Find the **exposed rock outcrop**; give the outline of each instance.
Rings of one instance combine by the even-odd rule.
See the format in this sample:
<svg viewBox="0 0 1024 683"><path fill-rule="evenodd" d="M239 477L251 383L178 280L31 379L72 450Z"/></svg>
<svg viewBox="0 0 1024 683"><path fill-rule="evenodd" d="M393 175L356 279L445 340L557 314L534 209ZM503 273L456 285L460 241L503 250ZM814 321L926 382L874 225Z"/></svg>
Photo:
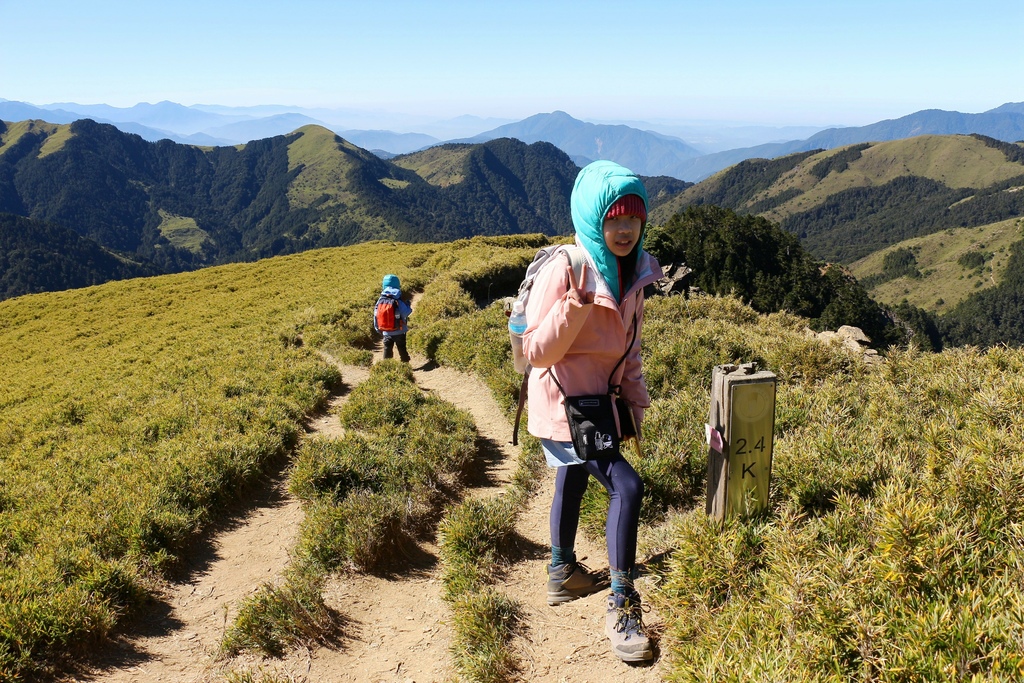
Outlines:
<svg viewBox="0 0 1024 683"><path fill-rule="evenodd" d="M866 363L879 363L884 360L875 349L869 347L871 340L861 329L853 326L843 325L836 331L824 331L816 334L808 328L808 333L825 343L837 343L853 352L861 354Z"/></svg>

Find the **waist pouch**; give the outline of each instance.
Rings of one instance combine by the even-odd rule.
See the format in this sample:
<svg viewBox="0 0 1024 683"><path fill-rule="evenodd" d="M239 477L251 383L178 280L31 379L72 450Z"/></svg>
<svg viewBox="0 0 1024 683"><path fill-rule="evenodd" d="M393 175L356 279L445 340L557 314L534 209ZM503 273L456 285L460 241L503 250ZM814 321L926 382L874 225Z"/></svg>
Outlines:
<svg viewBox="0 0 1024 683"><path fill-rule="evenodd" d="M613 455L620 452L621 438L616 423L616 411L619 412L620 423L624 436L635 436L636 432L631 410L627 402L619 396L621 387L610 382L632 348L636 338L636 315L634 310L633 325L633 336L623 355L616 364L609 377L609 392L605 394L568 396L552 371L551 375L564 400L564 407L574 449L578 457L585 461Z"/></svg>

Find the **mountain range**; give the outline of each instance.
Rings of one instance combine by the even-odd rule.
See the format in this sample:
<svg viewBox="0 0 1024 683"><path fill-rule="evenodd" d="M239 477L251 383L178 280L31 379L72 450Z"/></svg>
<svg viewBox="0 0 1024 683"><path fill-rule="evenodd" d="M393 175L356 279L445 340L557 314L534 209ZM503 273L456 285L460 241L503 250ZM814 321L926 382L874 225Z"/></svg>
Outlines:
<svg viewBox="0 0 1024 683"><path fill-rule="evenodd" d="M234 146L199 147L166 141L150 142L109 125L85 119L59 125L34 120L0 124L0 298L290 253L376 240L443 243L471 236L534 233L557 235L570 233L569 196L579 165L552 143L503 138L474 143L445 143L385 160L319 125L306 125L293 132ZM1007 254L1021 251L1012 234L1024 219L1024 145L975 135L931 135L792 153L775 159L747 159L694 184L669 176L646 176L652 226L702 225L715 213L693 215L689 212L711 206L762 220L799 238L800 247L818 262L849 264L894 248L896 256L874 259L883 269L861 270L869 281L893 282L908 254L921 236L978 228L978 235L997 235ZM945 258L990 273L982 289L995 287L983 310L1016 311L1017 282L1024 282L1024 258L991 257L982 242L967 235L956 240L964 246ZM963 322L977 292L958 287L956 295L914 294L937 313L956 308L960 321L942 329L960 329L948 338L981 343L1008 341L1017 333L983 321ZM902 321L917 317L927 325L925 310L901 311Z"/></svg>
<svg viewBox="0 0 1024 683"><path fill-rule="evenodd" d="M61 125L30 121L0 125L0 212L34 221L0 223L0 232L21 231L21 236L5 235L0 244L11 245L1 277L16 277L21 284L7 283L6 296L80 285L80 276L60 278L67 253L91 254L95 244L118 258L105 265L133 263L149 272L174 272L210 265L381 239L409 242L444 242L470 236L529 233L564 234L572 228L567 199L579 167L550 143L527 144L508 138L475 145L444 145L388 162L319 126L305 126L290 134L253 141L243 146L202 148L164 140L154 143L111 126L84 119ZM46 281L25 278L21 262L48 263ZM689 185L666 177L652 183L665 198ZM108 269L106 280L140 274L120 266ZM54 233L59 227L91 243L70 245L67 232Z"/></svg>
<svg viewBox="0 0 1024 683"><path fill-rule="evenodd" d="M171 102L139 104L129 108L61 103L39 106L0 99L0 120L17 121L32 119L65 124L84 117L104 122L152 141L167 139L180 143L207 146L226 146L290 133L304 125L320 125L341 135L344 139L385 159L447 142L481 142L508 136L529 143L543 141L556 145L580 166L599 157L614 160L646 176L664 175L695 182L749 158L776 158L797 152L834 148L849 144L893 140L920 135L979 134L1007 142L1024 139L1024 103L1007 103L978 115L939 110L922 110L899 118L856 127L831 127L826 129L753 127L656 125L641 121L614 125L581 121L561 111L535 115L519 121L497 121L469 117L426 123L420 131L396 132L383 128L390 119L387 114L370 115L338 110L315 110L278 106L237 108L202 105L187 107ZM691 143L677 136L685 133L701 138ZM373 124L372 128L352 128L356 122ZM796 133L808 135L797 139L785 136Z"/></svg>
<svg viewBox="0 0 1024 683"><path fill-rule="evenodd" d="M469 236L527 233L566 234L571 228L567 201L579 165L552 143L503 138L474 143L447 143L385 160L319 125L306 125L289 134L256 140L242 146L200 147L163 140L155 143L87 119L59 125L28 121L0 125L0 212L66 229L119 257L110 278L129 276L129 267L168 272L378 239L442 242ZM708 204L763 216L794 233L818 259L848 263L900 241L944 229L986 224L1024 215L1023 147L983 136L926 136L799 152L772 160L747 159L695 185L667 176L644 177L651 197L651 223L663 223L689 206ZM81 277L53 277L48 285L34 281L6 287L8 295L81 284ZM69 246L61 240L62 248L50 247L54 264ZM39 224L31 234L53 235ZM541 129L552 118L533 120Z"/></svg>

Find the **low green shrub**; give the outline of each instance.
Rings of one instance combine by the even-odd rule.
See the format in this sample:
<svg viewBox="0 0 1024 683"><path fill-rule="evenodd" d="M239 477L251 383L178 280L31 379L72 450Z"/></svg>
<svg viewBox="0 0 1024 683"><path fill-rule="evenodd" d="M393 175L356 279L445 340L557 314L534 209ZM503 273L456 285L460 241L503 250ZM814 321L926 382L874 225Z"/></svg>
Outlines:
<svg viewBox="0 0 1024 683"><path fill-rule="evenodd" d="M506 494L487 499L469 499L448 511L439 528L439 544L442 548L443 566L442 579L445 585L446 597L451 601L457 600L460 595L480 590L493 579L497 558L502 549L506 547L514 532L520 510L515 497ZM479 570L470 572L476 581L471 583L466 581L465 568L477 566Z"/></svg>
<svg viewBox="0 0 1024 683"><path fill-rule="evenodd" d="M435 522L443 503L457 497L466 468L475 454L476 431L469 416L435 397L423 395L414 383L409 365L391 359L374 365L367 380L355 388L339 414L348 431L339 439L312 438L301 445L291 472L290 490L307 504L298 554L315 569L326 571L347 567L362 571L375 570L397 560L414 537Z"/></svg>
<svg viewBox="0 0 1024 683"><path fill-rule="evenodd" d="M520 607L506 596L492 589L485 589L478 592L466 592L452 604L453 643L451 649L456 667L467 680L483 683L503 683L513 680L519 668L517 659L509 647L509 643L516 632L522 616Z"/></svg>
<svg viewBox="0 0 1024 683"><path fill-rule="evenodd" d="M387 429L392 431L404 427L416 414L419 407L426 400L421 391L414 385L411 367L393 358L379 362L373 369L368 379L355 388L339 412L341 423L345 428L367 430Z"/></svg>
<svg viewBox="0 0 1024 683"><path fill-rule="evenodd" d="M226 683L291 683L294 679L287 675L272 671L266 671L261 666L254 669L231 670L220 674L220 678Z"/></svg>
<svg viewBox="0 0 1024 683"><path fill-rule="evenodd" d="M411 543L409 520L425 513L423 503L410 494L356 490L340 501L317 500L305 506L305 516L301 528L297 556L313 571L332 571L342 569L368 571L382 568L396 559Z"/></svg>
<svg viewBox="0 0 1024 683"><path fill-rule="evenodd" d="M340 617L323 602L321 581L309 574L292 574L280 585L265 584L240 604L238 614L222 640L222 651L231 657L247 650L270 657L280 657L288 650L297 646L309 647L332 642Z"/></svg>

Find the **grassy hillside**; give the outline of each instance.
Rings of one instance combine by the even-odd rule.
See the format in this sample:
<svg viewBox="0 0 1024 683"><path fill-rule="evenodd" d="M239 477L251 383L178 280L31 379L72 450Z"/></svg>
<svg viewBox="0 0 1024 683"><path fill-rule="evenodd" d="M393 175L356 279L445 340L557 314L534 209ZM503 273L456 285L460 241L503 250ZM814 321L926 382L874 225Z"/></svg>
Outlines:
<svg viewBox="0 0 1024 683"><path fill-rule="evenodd" d="M461 252L473 250L467 242L445 248L442 262L430 261L438 246L373 243L356 250L337 249L177 275L126 281L59 293L25 296L0 303L3 386L0 400L0 672L27 670L80 648L109 632L145 591L146 575L170 566L192 536L264 471L289 453L304 417L317 407L340 378L315 352L314 345L357 357L370 340L369 314L384 272L396 272L411 290L420 287L441 269L458 272Z"/></svg>
<svg viewBox="0 0 1024 683"><path fill-rule="evenodd" d="M396 157L393 161L396 165L411 170L431 184L440 187L446 187L459 184L465 179L465 161L471 150L471 145L448 144L432 147L422 151Z"/></svg>
<svg viewBox="0 0 1024 683"><path fill-rule="evenodd" d="M786 194L791 189L801 189L801 194L766 212L765 217L779 223L789 216L821 205L828 197L852 188L882 185L903 176L912 176L930 179L955 189L981 189L1021 175L1024 169L1020 164L1009 161L1002 152L970 136L921 136L866 146L857 157L844 162L845 168L834 165L830 168L817 166L833 158L843 156L844 150L856 149L861 145L822 152L807 158L803 163L778 181L764 194L753 198L751 203Z"/></svg>
<svg viewBox="0 0 1024 683"><path fill-rule="evenodd" d="M63 144L70 136L70 127L66 125L51 124L43 121L22 121L0 127L0 154L4 153L8 148L12 148L27 135L38 133L43 134L46 138L46 142L40 152L40 156L59 151Z"/></svg>
<svg viewBox="0 0 1024 683"><path fill-rule="evenodd" d="M918 307L939 314L946 312L972 294L999 284L1008 261L1010 245L1024 237L1024 220L1011 219L989 225L972 228L951 228L925 237L910 239L874 253L851 264L850 270L864 286L874 283L868 290L873 299L890 306L905 300ZM887 256L907 249L913 254L913 271L897 274L886 264Z"/></svg>
<svg viewBox="0 0 1024 683"><path fill-rule="evenodd" d="M1011 160L1001 151L972 136L943 136L928 135L892 141L851 145L834 149L794 155L773 160L779 171L766 179L765 187L752 186L729 201L721 202L721 193L736 186L736 175L748 169L768 166L765 160L750 160L724 170L690 188L660 208L657 217L662 220L686 206L696 203L714 203L738 210L755 210L759 205L772 205L760 212L769 220L780 222L790 216L819 206L830 196L853 188L879 186L903 176L914 176L933 180L955 189L981 189L1022 175L1024 168L1018 161ZM791 157L796 163L785 164Z"/></svg>
<svg viewBox="0 0 1024 683"><path fill-rule="evenodd" d="M340 142L334 133L319 126L309 125L295 131L300 134L288 148L288 171L297 174L292 178L287 191L290 205L299 208L307 208L318 200L332 206L347 201L351 202L356 197L347 186L346 177L356 166L356 160L365 160L370 154L347 142Z"/></svg>
<svg viewBox="0 0 1024 683"><path fill-rule="evenodd" d="M650 597L671 620L661 646L675 680L1013 680L1024 674L1019 638L1024 631L1024 479L1023 352L1002 348L941 353L893 352L881 366L864 366L857 357L805 335L806 320L789 314L760 315L731 297L671 298L649 301L643 341L647 380L654 401L645 425L647 459L635 462L646 484L642 543L659 558L646 568L661 578ZM508 292L543 239L478 238L445 245L380 242L0 302L0 369L5 377L0 404L0 673L15 678L100 641L147 592L147 578L172 566L191 538L262 473L289 460L302 421L342 378L319 358L317 348L354 360L365 359L370 309L384 271L399 273L406 288L423 291L410 342L430 357L481 374L506 406L516 391L502 315L489 299ZM754 360L779 376L771 505L765 517L716 527L704 515L704 431L712 366ZM602 493L588 492L583 526L601 527Z"/></svg>
<svg viewBox="0 0 1024 683"><path fill-rule="evenodd" d="M771 160L755 159L742 162L694 186L654 210L653 221L663 222L686 205L712 204L764 216L800 237L802 244L820 259L849 263L898 242L952 228L976 227L1024 215L1024 144L1010 144L979 136L923 136L890 142L864 143L826 151L805 152Z"/></svg>

